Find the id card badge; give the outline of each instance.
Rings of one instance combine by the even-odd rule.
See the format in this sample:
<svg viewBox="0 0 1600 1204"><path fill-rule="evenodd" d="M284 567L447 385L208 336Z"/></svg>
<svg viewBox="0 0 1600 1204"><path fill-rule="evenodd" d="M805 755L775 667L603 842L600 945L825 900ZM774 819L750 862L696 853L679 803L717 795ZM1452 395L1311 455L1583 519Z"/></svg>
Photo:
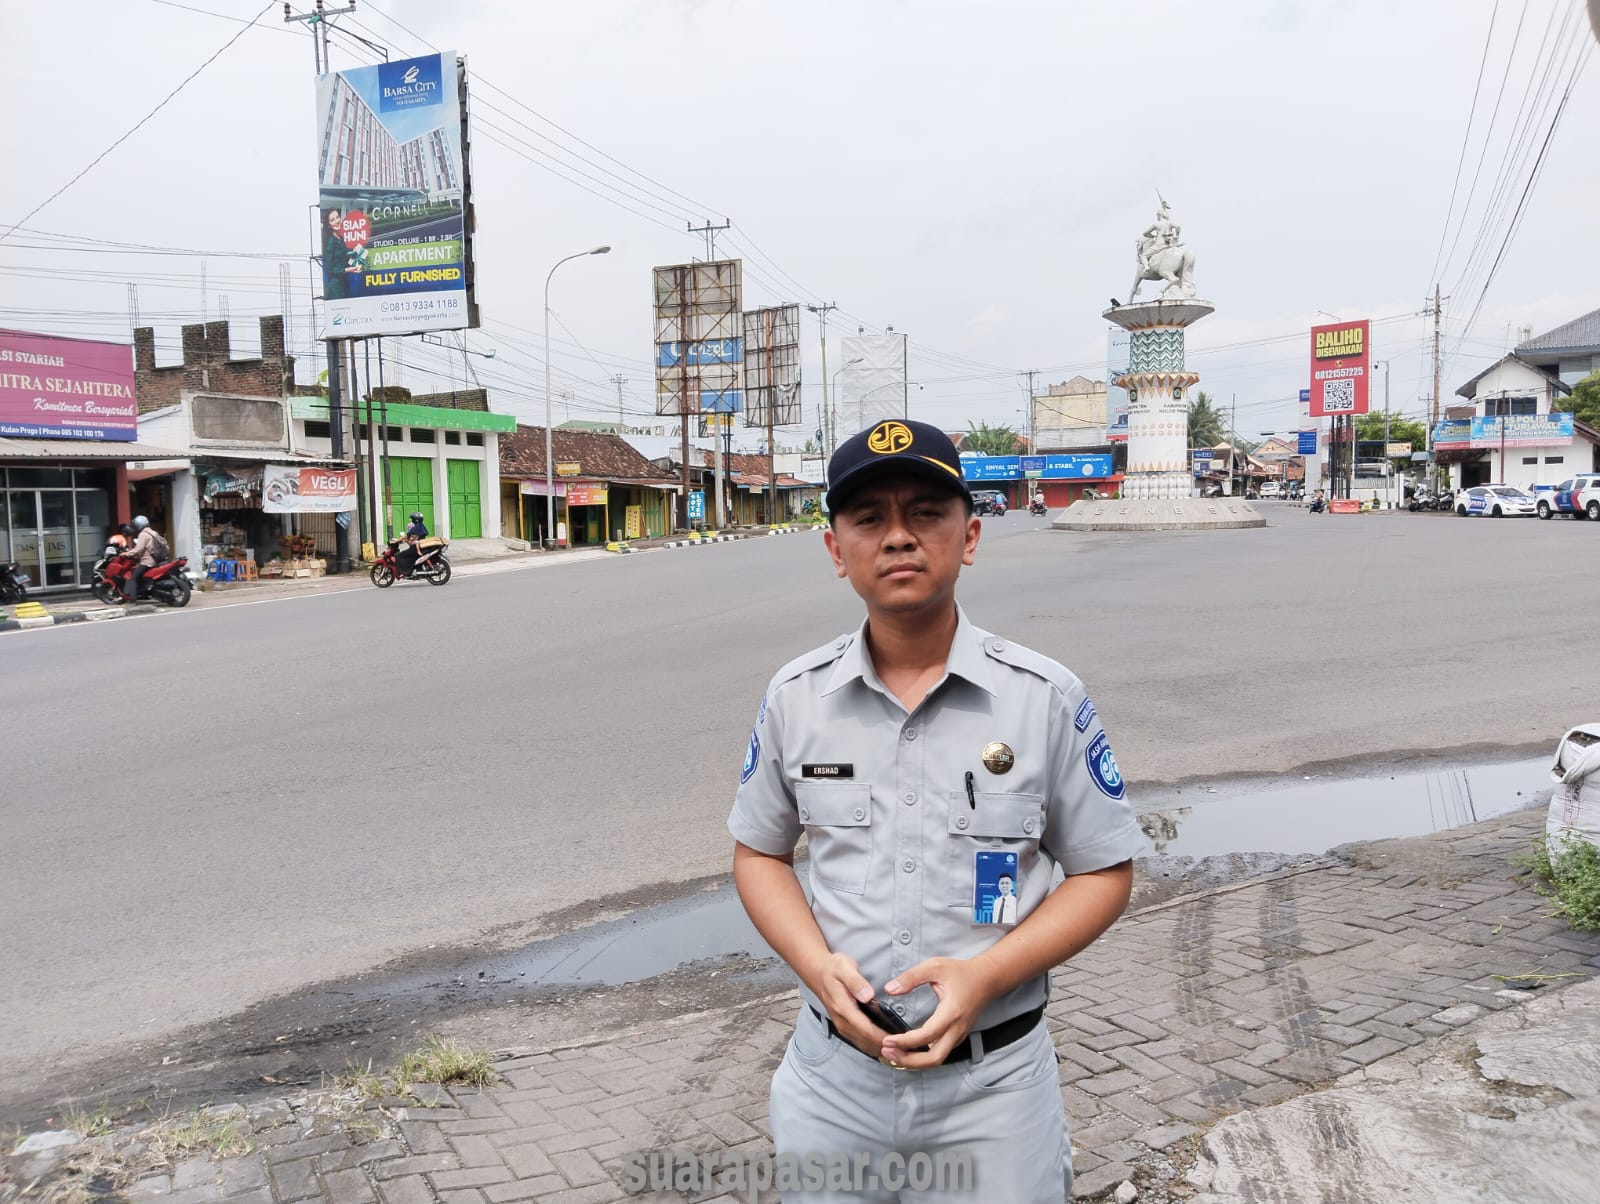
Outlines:
<svg viewBox="0 0 1600 1204"><path fill-rule="evenodd" d="M1011 852L991 851L980 851L975 854L973 925L1013 927L1018 920L1017 877L1017 855Z"/></svg>

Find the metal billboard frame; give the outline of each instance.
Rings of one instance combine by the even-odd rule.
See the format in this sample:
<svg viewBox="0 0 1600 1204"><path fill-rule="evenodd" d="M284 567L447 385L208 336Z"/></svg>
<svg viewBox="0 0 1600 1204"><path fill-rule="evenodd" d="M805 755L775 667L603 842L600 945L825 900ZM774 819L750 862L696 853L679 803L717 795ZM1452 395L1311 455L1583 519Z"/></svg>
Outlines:
<svg viewBox="0 0 1600 1204"><path fill-rule="evenodd" d="M761 427L796 425L801 422L800 308L797 303L748 310L742 317L745 336L744 363L744 413L746 426Z"/></svg>
<svg viewBox="0 0 1600 1204"><path fill-rule="evenodd" d="M682 416L708 411L727 412L742 408L740 393L743 355L742 260L721 260L654 268L654 294L656 414ZM710 344L718 348L707 360L699 356Z"/></svg>

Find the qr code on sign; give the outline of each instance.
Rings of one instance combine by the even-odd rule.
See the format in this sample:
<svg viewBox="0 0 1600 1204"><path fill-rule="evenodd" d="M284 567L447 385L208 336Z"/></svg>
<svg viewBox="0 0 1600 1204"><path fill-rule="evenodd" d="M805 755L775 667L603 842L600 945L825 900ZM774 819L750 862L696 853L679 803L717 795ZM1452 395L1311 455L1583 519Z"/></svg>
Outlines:
<svg viewBox="0 0 1600 1204"><path fill-rule="evenodd" d="M1352 412L1355 408L1355 381L1347 379L1323 382L1323 407L1325 414Z"/></svg>

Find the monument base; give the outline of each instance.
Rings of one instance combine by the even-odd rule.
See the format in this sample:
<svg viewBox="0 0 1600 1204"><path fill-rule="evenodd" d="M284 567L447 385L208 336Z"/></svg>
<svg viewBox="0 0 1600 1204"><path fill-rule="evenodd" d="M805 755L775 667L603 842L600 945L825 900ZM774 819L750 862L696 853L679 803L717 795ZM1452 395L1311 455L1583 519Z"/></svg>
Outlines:
<svg viewBox="0 0 1600 1204"><path fill-rule="evenodd" d="M1163 500L1101 499L1076 501L1051 522L1054 530L1086 532L1103 531L1213 530L1266 527L1266 519L1243 499L1233 497L1164 499Z"/></svg>

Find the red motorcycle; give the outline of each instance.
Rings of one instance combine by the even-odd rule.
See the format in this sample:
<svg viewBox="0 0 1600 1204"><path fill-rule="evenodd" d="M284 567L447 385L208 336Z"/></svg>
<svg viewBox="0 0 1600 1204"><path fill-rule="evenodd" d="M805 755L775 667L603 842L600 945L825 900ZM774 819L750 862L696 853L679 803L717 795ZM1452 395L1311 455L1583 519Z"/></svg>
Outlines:
<svg viewBox="0 0 1600 1204"><path fill-rule="evenodd" d="M186 557L178 557L146 570L140 579L138 600L149 599L174 608L183 607L189 602L193 588L186 571L188 562ZM95 598L104 604L114 605L125 601L122 591L124 584L133 571L134 561L115 545L107 547L93 568L91 590Z"/></svg>
<svg viewBox="0 0 1600 1204"><path fill-rule="evenodd" d="M410 575L413 579L424 579L436 586L445 584L451 579L452 569L444 554L447 544L442 538L422 539L417 545L418 555ZM370 570L370 579L378 588L387 588L399 579L404 579L399 560L399 551L404 541L400 539L389 540Z"/></svg>

